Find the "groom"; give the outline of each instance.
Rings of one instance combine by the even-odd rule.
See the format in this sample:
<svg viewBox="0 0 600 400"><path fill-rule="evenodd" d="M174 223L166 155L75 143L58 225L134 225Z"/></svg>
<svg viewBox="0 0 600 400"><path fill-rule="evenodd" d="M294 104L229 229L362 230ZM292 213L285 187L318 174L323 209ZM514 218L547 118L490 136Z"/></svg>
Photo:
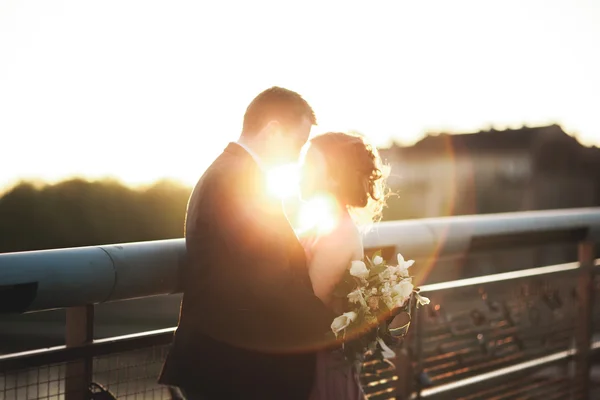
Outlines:
<svg viewBox="0 0 600 400"><path fill-rule="evenodd" d="M309 397L315 374L315 352L326 346L326 336L334 316L313 293L307 270L305 255L277 199L269 198L265 185L265 172L270 166L297 161L300 151L316 121L312 108L299 94L283 88L273 87L259 94L249 105L244 116L242 132L238 142L230 144L205 172L196 185L188 204L185 229L188 262L182 275L183 295L178 328L159 380L161 384L179 387L187 399L290 399L305 400Z"/></svg>

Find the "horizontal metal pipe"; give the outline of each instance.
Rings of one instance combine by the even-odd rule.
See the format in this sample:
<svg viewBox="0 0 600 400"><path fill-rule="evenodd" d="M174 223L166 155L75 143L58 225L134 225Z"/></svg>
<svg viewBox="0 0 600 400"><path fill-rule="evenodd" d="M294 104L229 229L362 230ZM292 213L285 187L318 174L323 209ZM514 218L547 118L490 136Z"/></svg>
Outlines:
<svg viewBox="0 0 600 400"><path fill-rule="evenodd" d="M30 252L0 254L0 312L31 312L173 293L177 293L179 271L185 260L185 245L183 239L168 240ZM600 241L600 208L581 208L564 210L539 211L384 222L376 225L364 238L365 247L371 249L391 247L414 258L429 259L460 256L466 254L475 242L495 237L502 237L505 246L507 237L515 234L515 247L526 237L534 238L548 232L572 231L585 232L586 239ZM429 285L423 289L434 290L436 286Z"/></svg>
<svg viewBox="0 0 600 400"><path fill-rule="evenodd" d="M0 371L7 372L16 370L27 369L48 365L63 363L67 363L79 359L89 357L89 358L121 353L159 346L164 346L170 344L176 327L168 328L97 340L94 340L91 344L72 347L68 347L64 345L41 349L7 354L0 354Z"/></svg>
<svg viewBox="0 0 600 400"><path fill-rule="evenodd" d="M431 292L452 289L469 286L473 286L485 284L501 282L502 281L519 279L574 270L579 267L579 263L573 262L523 270L513 271L505 273L494 274L478 277L451 281L421 286L421 292ZM597 265L600 265L600 259L596 260Z"/></svg>

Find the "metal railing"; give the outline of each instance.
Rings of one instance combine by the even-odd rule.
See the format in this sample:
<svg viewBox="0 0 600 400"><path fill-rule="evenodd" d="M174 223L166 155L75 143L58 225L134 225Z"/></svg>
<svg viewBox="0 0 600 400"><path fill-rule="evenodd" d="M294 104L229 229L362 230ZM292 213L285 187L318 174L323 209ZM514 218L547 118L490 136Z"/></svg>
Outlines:
<svg viewBox="0 0 600 400"><path fill-rule="evenodd" d="M432 298L432 304L419 312L407 344L416 378L415 385L403 385L402 393L413 392L416 397L447 398L468 388L473 399L477 389L512 373L511 367L523 372L558 362L577 365L572 379L584 394L589 392L590 360L597 345L592 341L593 323L593 246L600 242L600 208L589 208L430 219L381 223L365 237L365 248L382 250L390 258L399 250L417 261L417 282L426 281L431 270L441 270L440 259L463 264L472 256L527 247L552 246L579 246L578 263L554 266L425 285L422 290ZM28 313L66 308L65 346L0 356L0 397L8 398L79 398L93 379L105 384L121 398L169 398L168 392L153 383L163 354L171 339L173 328L94 341L94 305L114 301L177 293L179 271L185 260L184 241L173 240L6 254L0 255L0 314ZM566 293L573 288L578 316L570 325L564 323L554 337L548 338L539 330L514 322L514 304L502 294L502 287L510 287L516 283L540 279L561 283L554 292ZM472 323L482 316L461 313L460 302L472 308L473 300L482 301L484 319L494 325ZM538 376L507 388L510 392L537 387ZM495 355L503 354L504 362L489 362L490 343L494 343ZM526 345L537 340L550 343L542 349ZM536 263L540 258L534 255L528 264L529 268L545 264ZM35 378L44 367L48 372L43 376ZM545 291L537 301L548 301ZM153 356L135 356L141 350ZM473 353L476 346L484 355ZM565 381L556 381L555 385L565 385ZM147 372L138 377L140 368Z"/></svg>
<svg viewBox="0 0 600 400"><path fill-rule="evenodd" d="M163 362L175 328L166 329L92 341L84 345L76 346L65 345L11 354L0 355L0 399L5 400L38 399L83 399L91 381L98 382L107 388L119 399L170 399L171 395L167 388L157 385L156 380Z"/></svg>
<svg viewBox="0 0 600 400"><path fill-rule="evenodd" d="M592 334L600 319L600 312L592 313L592 307L598 308L598 301L591 298L598 283L592 284L600 261L592 259L592 242L584 242L579 245L579 262L569 263L423 286L422 292L431 298L434 309L418 311L417 334L412 337L412 344L416 349L416 376L427 377L428 385L424 385L422 379L418 381L417 397L432 398L461 398L461 394L469 393L469 399L494 397L506 392L532 397L532 390L549 391L561 394L559 398L584 398L583 393L590 393L590 356L600 345L600 338L592 339ZM576 370L555 379L541 379L534 373L560 364L565 370L571 362ZM450 306L450 311L441 309L450 295L455 299Z"/></svg>

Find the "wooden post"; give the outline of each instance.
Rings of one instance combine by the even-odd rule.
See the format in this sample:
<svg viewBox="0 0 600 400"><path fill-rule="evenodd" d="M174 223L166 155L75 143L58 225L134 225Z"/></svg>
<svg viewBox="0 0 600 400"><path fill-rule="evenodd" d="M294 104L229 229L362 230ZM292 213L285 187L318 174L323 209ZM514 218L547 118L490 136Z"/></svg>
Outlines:
<svg viewBox="0 0 600 400"><path fill-rule="evenodd" d="M590 387L590 348L592 336L592 318L593 296L594 272L594 243L586 241L580 243L578 249L579 270L578 289L577 287L579 312L575 335L577 351L575 359L575 386L580 393L583 399L589 399Z"/></svg>
<svg viewBox="0 0 600 400"><path fill-rule="evenodd" d="M94 312L94 305L85 305L87 306L68 308L66 311L66 346L71 347L84 346L90 344L93 340ZM76 360L67 363L66 367L65 386L65 400L79 400L84 399L89 385L92 380L93 359L90 357L85 359Z"/></svg>

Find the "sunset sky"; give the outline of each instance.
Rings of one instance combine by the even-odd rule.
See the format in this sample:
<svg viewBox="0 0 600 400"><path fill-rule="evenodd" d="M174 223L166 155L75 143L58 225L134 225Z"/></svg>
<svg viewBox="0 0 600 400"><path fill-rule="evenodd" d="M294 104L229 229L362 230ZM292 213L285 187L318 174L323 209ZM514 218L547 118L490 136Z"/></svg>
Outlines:
<svg viewBox="0 0 600 400"><path fill-rule="evenodd" d="M472 131L484 128L559 123L586 145L600 145L600 0L411 1L177 1L1 0L0 5L0 188L23 178L53 180L75 175L93 178L112 176L134 185L169 176L192 184L228 141L237 139L245 106L260 91L275 84L299 91L313 106L321 125L315 131L356 129L372 138L378 145L388 145L392 139L410 145L428 131Z"/></svg>

